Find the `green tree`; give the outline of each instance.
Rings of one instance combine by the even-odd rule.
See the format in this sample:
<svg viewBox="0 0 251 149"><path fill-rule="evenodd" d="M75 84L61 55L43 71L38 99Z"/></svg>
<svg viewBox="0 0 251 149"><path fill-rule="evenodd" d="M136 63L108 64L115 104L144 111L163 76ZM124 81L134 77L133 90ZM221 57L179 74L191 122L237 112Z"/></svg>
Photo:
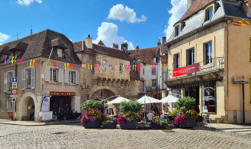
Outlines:
<svg viewBox="0 0 251 149"><path fill-rule="evenodd" d="M176 107L179 111L184 112L189 111L187 110L193 109L195 105L196 99L188 96L189 97L186 97L179 99L177 103L176 102Z"/></svg>

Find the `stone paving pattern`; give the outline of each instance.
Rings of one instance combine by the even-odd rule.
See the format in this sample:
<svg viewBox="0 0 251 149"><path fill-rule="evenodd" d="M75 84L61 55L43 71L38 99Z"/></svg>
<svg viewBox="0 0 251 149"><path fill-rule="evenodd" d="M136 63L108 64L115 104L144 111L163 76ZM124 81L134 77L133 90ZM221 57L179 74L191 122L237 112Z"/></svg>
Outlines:
<svg viewBox="0 0 251 149"><path fill-rule="evenodd" d="M241 135L232 133L204 130L186 130L182 129L162 130L121 130L117 129L113 130L91 129L85 129L79 124L57 125L33 126L24 126L14 125L0 124L0 148L3 149L168 149L177 149L184 148L191 149L212 149L216 148L227 149L246 149L251 148L251 136L247 135Z"/></svg>

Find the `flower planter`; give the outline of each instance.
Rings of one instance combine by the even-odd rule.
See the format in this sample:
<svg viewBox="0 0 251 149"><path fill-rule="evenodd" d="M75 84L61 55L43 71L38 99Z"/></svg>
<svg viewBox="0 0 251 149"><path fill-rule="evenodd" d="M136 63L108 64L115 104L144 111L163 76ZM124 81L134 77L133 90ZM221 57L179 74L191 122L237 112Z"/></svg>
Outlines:
<svg viewBox="0 0 251 149"><path fill-rule="evenodd" d="M196 127L197 123L196 124L196 120L192 119L188 119L186 123L187 124L181 124L181 128L192 128Z"/></svg>
<svg viewBox="0 0 251 149"><path fill-rule="evenodd" d="M120 122L120 128L123 129L136 129L137 124L136 120L132 120L134 121L127 122L126 124L121 124Z"/></svg>
<svg viewBox="0 0 251 149"><path fill-rule="evenodd" d="M104 129L116 129L116 123L109 123L111 124L107 124L102 127Z"/></svg>
<svg viewBox="0 0 251 149"><path fill-rule="evenodd" d="M101 124L101 121L95 120L97 121L91 121L87 122L84 126L86 128L99 128Z"/></svg>
<svg viewBox="0 0 251 149"><path fill-rule="evenodd" d="M164 126L153 123L151 123L151 129L166 129L166 127Z"/></svg>

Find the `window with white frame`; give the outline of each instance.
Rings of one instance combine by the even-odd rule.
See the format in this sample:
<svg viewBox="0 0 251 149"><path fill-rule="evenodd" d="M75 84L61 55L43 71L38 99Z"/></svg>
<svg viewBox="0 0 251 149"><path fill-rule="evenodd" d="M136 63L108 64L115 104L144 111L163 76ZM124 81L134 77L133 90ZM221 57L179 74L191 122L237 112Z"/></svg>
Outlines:
<svg viewBox="0 0 251 149"><path fill-rule="evenodd" d="M24 68L22 74L22 87L23 91L25 89L34 89L35 87L35 68L31 67L26 67L28 68Z"/></svg>
<svg viewBox="0 0 251 149"><path fill-rule="evenodd" d="M58 69L56 68L50 68L50 81L54 82L58 82Z"/></svg>
<svg viewBox="0 0 251 149"><path fill-rule="evenodd" d="M6 91L10 91L12 87L12 78L15 77L15 71L7 71L9 72L4 72L4 89L5 93Z"/></svg>
<svg viewBox="0 0 251 149"><path fill-rule="evenodd" d="M63 50L59 48L57 50L57 54L59 58L62 58L63 56Z"/></svg>
<svg viewBox="0 0 251 149"><path fill-rule="evenodd" d="M208 7L210 8L206 9L205 14L205 21L208 21L212 19L213 15L213 7Z"/></svg>
<svg viewBox="0 0 251 149"><path fill-rule="evenodd" d="M12 111L13 109L13 103L11 98L8 98L7 101L7 106L6 104L7 108L7 111Z"/></svg>
<svg viewBox="0 0 251 149"><path fill-rule="evenodd" d="M174 54L173 60L173 64L174 66L173 65L174 69L176 69L180 67L180 55L178 54Z"/></svg>
<svg viewBox="0 0 251 149"><path fill-rule="evenodd" d="M213 63L212 62L212 41L205 43L204 46L204 63L205 65Z"/></svg>
<svg viewBox="0 0 251 149"><path fill-rule="evenodd" d="M194 48L192 48L186 51L187 61L187 67L189 65L193 65L194 63Z"/></svg>
<svg viewBox="0 0 251 149"><path fill-rule="evenodd" d="M69 82L73 84L76 84L76 72L74 71L69 71Z"/></svg>
<svg viewBox="0 0 251 149"><path fill-rule="evenodd" d="M179 36L180 35L180 31L181 31L180 25L177 25L175 28L175 36Z"/></svg>

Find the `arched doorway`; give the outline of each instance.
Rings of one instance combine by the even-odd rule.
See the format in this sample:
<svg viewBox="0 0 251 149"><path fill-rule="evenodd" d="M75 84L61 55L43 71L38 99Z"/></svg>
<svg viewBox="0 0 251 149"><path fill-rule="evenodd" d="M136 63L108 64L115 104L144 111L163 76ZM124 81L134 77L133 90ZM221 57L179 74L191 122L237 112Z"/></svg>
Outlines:
<svg viewBox="0 0 251 149"><path fill-rule="evenodd" d="M39 106L37 105L39 105L36 100L36 98L33 93L31 93L27 92L29 93L25 93L22 97L18 103L17 119L20 120L33 121L38 120L39 108L38 110Z"/></svg>
<svg viewBox="0 0 251 149"><path fill-rule="evenodd" d="M95 91L91 96L90 100L91 99L97 99L102 100L110 97L115 95L111 90L107 89L102 89Z"/></svg>
<svg viewBox="0 0 251 149"><path fill-rule="evenodd" d="M27 120L34 121L35 117L35 107L34 100L32 98L28 98L27 101Z"/></svg>

